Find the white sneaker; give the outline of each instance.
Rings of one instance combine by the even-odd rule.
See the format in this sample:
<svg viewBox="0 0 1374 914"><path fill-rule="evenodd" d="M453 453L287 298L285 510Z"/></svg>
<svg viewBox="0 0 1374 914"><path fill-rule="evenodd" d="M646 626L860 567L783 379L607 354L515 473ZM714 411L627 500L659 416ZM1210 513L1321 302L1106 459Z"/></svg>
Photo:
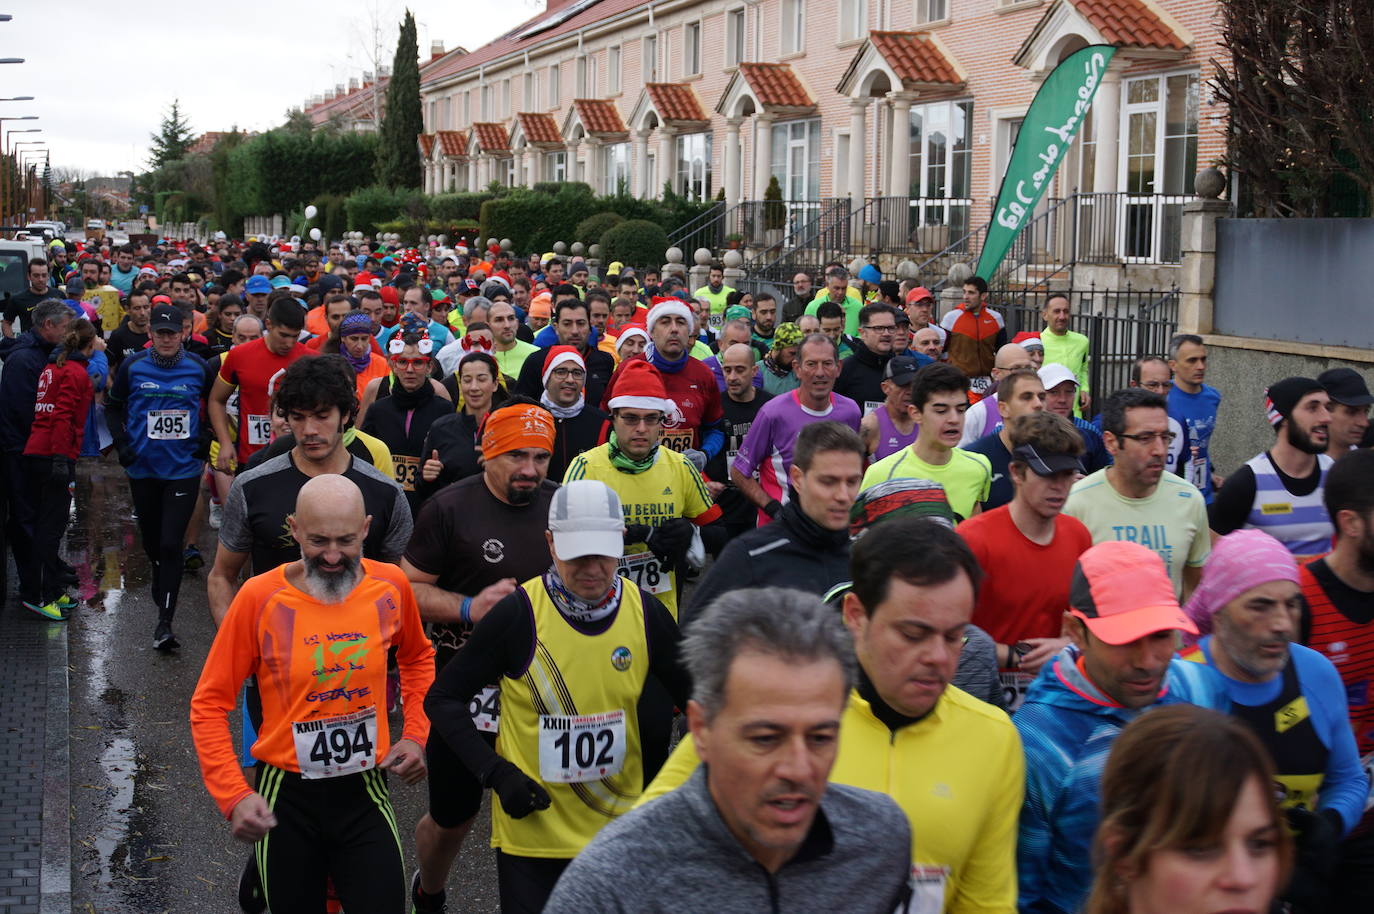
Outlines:
<svg viewBox="0 0 1374 914"><path fill-rule="evenodd" d="M208 521L212 529L219 529L222 521L222 504L212 500L209 505Z"/></svg>

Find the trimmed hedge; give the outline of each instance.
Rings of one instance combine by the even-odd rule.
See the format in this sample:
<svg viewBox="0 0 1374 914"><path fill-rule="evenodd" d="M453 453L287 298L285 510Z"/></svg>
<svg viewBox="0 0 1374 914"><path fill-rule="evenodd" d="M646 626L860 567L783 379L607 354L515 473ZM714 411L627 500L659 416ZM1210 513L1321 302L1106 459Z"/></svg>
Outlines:
<svg viewBox="0 0 1374 914"><path fill-rule="evenodd" d="M422 193L414 190L392 189L373 185L349 196L344 204L349 230L358 230L371 235L377 234L379 224L399 220L411 221L410 217L416 207L426 207L426 199Z"/></svg>
<svg viewBox="0 0 1374 914"><path fill-rule="evenodd" d="M667 233L660 224L646 220L628 220L607 230L601 237L602 259L607 262L620 261L641 270L660 264L668 247Z"/></svg>
<svg viewBox="0 0 1374 914"><path fill-rule="evenodd" d="M455 223L467 220L475 221L479 219L481 206L485 201L495 198L493 194L486 192L460 192L435 195L429 198L429 214L433 220L443 223Z"/></svg>
<svg viewBox="0 0 1374 914"><path fill-rule="evenodd" d="M605 232L611 228L625 221L625 217L617 212L606 211L594 214L578 223L574 233L574 240L580 241L589 246L598 243Z"/></svg>

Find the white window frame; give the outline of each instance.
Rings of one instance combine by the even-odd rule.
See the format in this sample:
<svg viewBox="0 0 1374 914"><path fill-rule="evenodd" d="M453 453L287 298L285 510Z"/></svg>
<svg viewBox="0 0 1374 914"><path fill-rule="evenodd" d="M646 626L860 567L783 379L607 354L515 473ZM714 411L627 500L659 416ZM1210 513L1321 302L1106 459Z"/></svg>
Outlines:
<svg viewBox="0 0 1374 914"><path fill-rule="evenodd" d="M838 43L842 44L860 40L867 35L868 8L867 0L841 0L837 3L838 23Z"/></svg>
<svg viewBox="0 0 1374 914"><path fill-rule="evenodd" d="M923 225L950 224L956 205L963 210L962 214L967 222L972 199L975 134L973 119L981 115L973 97L961 97L952 99L912 105L908 118L907 130L910 131L910 118L918 114L922 117L921 145L919 161L910 165L910 181L920 192L913 194L913 206L920 206L916 216L917 224ZM942 166L945 190L943 195L937 196L929 186L931 165L929 160L932 123L930 111L943 107L945 119L943 129L946 135L945 161ZM963 153L965 157L965 178L968 188L967 194L956 194L953 190L955 163L954 111L956 107L965 104L971 105L965 116L965 128L968 144ZM999 140L1007 135L1001 130L997 130ZM944 203L939 201L961 201L956 203Z"/></svg>
<svg viewBox="0 0 1374 914"><path fill-rule="evenodd" d="M950 18L950 7L953 0L916 0L915 8L916 24L925 25L947 22Z"/></svg>
<svg viewBox="0 0 1374 914"><path fill-rule="evenodd" d="M714 136L710 130L691 134L679 135L674 140L675 163L673 180L678 193L689 199L705 201L713 198L715 190L713 184L715 176L712 159ZM677 166L684 162L685 148L690 145L701 145L703 150L701 157L688 160L686 176ZM702 189L700 194L694 193L691 188L694 181L700 181ZM698 137L704 137L700 144L691 142Z"/></svg>
<svg viewBox="0 0 1374 914"><path fill-rule="evenodd" d="M567 180L567 151L563 149L555 149L544 154L544 180L556 182L562 182Z"/></svg>
<svg viewBox="0 0 1374 914"><path fill-rule="evenodd" d="M439 129L438 125L437 110L437 100L431 99L428 106L428 117L427 132L431 133Z"/></svg>
<svg viewBox="0 0 1374 914"><path fill-rule="evenodd" d="M502 80L501 87L501 117L504 119L511 117L512 99L512 90L511 79L508 77Z"/></svg>
<svg viewBox="0 0 1374 914"><path fill-rule="evenodd" d="M684 70L684 76L694 76L703 73L702 50L702 38L703 28L701 19L683 24L683 44L682 59Z"/></svg>
<svg viewBox="0 0 1374 914"><path fill-rule="evenodd" d="M524 101L522 111L533 112L537 110L539 97L538 92L538 80L536 71L531 70L524 73L523 95Z"/></svg>
<svg viewBox="0 0 1374 914"><path fill-rule="evenodd" d="M1118 187L1121 191L1121 207L1118 214L1118 236L1123 262L1161 263L1165 207L1178 204L1166 204L1159 198L1166 193L1163 187L1167 171L1167 139L1168 82L1172 77L1187 76L1194 77L1200 94L1203 78L1199 71L1190 67L1162 72L1143 74L1121 80L1118 164ZM1129 187L1130 135L1131 116L1150 112L1156 113L1156 121L1153 156L1155 161L1153 188L1148 192L1152 199L1133 204L1127 195L1137 195ZM1130 210L1149 209L1150 235L1147 252L1140 254L1128 254L1128 222ZM1129 102L1130 85L1147 80L1154 80L1159 88L1154 102ZM1197 127L1198 133L1190 136L1201 137L1201 113L1199 109Z"/></svg>
<svg viewBox="0 0 1374 914"><path fill-rule="evenodd" d="M561 104L561 64L556 62L549 65L548 96L548 108L558 108Z"/></svg>
<svg viewBox="0 0 1374 914"><path fill-rule="evenodd" d="M775 123L770 130L769 138L770 176L778 179L784 201L814 201L820 198L820 174L823 162L820 152L822 132L821 118L806 118ZM800 150L802 157L802 167L800 176L791 168L794 161L793 152ZM793 195L793 180L800 177L805 188L800 196ZM776 153L780 141L783 157L780 162ZM802 207L788 207L795 216ZM794 136L796 127L801 127L800 136ZM761 199L764 188L757 191ZM813 145L816 153L813 159L812 152Z"/></svg>
<svg viewBox="0 0 1374 914"><path fill-rule="evenodd" d="M630 177L630 146L628 142L607 144L601 151L601 174L598 179L602 186L601 193L605 195L614 195L623 179L628 192Z"/></svg>
<svg viewBox="0 0 1374 914"><path fill-rule="evenodd" d="M607 95L612 96L618 95L622 92L623 72L623 53L621 45L613 45L608 50Z"/></svg>
<svg viewBox="0 0 1374 914"><path fill-rule="evenodd" d="M725 67L730 68L736 68L744 59L747 53L746 26L747 20L745 7L737 6L727 10L725 14Z"/></svg>
<svg viewBox="0 0 1374 914"><path fill-rule="evenodd" d="M470 89L464 91L463 106L463 122L461 126L466 127L471 125L472 121L472 90Z"/></svg>
<svg viewBox="0 0 1374 914"><path fill-rule="evenodd" d="M644 36L641 41L641 59L642 81L646 83L659 81L658 47L659 41L657 33Z"/></svg>
<svg viewBox="0 0 1374 914"><path fill-rule="evenodd" d="M780 44L780 55L785 56L801 53L805 51L806 10L806 0L782 0L780 6L779 38Z"/></svg>
<svg viewBox="0 0 1374 914"><path fill-rule="evenodd" d="M480 88L480 115L482 122L490 122L492 119L492 87L488 84L483 84Z"/></svg>

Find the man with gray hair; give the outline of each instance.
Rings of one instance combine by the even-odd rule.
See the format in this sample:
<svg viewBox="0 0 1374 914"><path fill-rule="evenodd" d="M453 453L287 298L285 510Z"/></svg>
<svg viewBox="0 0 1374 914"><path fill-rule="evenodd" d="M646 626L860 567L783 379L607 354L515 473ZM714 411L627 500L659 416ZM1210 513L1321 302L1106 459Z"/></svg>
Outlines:
<svg viewBox="0 0 1374 914"><path fill-rule="evenodd" d="M694 625L681 647L694 684L687 715L695 747L703 761L682 786L606 826L565 871L545 911L554 913L667 910L671 898L690 898L695 910L832 910L886 912L905 909L911 832L902 811L887 796L827 782L836 755L841 719L857 670L851 646L834 612L813 595L779 588L739 590L719 598Z"/></svg>

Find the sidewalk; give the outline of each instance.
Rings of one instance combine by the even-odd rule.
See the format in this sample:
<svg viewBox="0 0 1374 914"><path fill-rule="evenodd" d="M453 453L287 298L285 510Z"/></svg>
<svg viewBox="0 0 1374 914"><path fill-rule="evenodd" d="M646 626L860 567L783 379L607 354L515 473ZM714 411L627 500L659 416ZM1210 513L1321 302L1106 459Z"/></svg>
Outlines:
<svg viewBox="0 0 1374 914"><path fill-rule="evenodd" d="M23 610L15 596L0 609L0 767L0 912L7 914L53 914L71 911L71 880L67 630L64 624L44 622Z"/></svg>

